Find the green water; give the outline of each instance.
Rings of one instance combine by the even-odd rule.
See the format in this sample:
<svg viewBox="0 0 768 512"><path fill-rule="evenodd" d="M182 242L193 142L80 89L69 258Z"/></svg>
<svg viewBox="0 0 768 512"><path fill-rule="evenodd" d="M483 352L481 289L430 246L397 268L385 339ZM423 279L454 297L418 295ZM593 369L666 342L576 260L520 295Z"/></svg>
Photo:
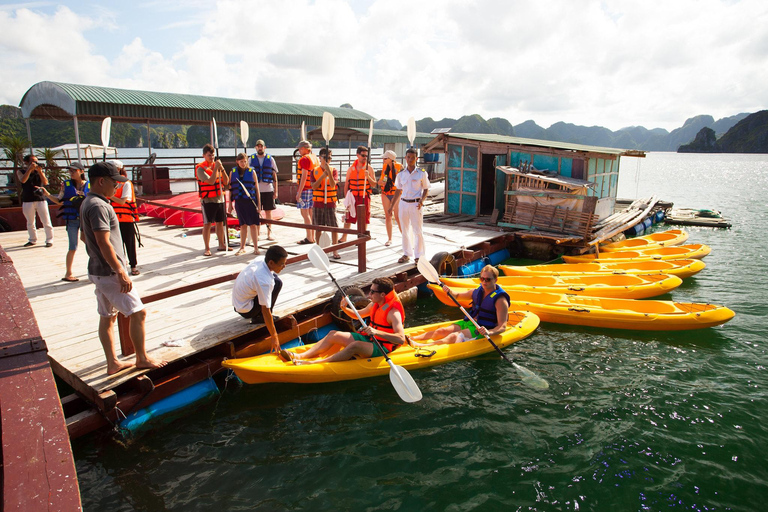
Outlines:
<svg viewBox="0 0 768 512"><path fill-rule="evenodd" d="M658 195L681 206L718 209L733 222L733 229L690 228L690 241L712 246L706 269L665 299L725 304L738 313L730 323L714 329L676 333L614 331L543 324L534 336L505 350L509 356L548 380L551 388L542 392L522 385L512 367L492 355L412 373L425 398L415 405L401 402L386 378L312 386L286 385L237 386L231 381L219 401L126 447L102 437L74 442L84 508L91 511L170 510L328 510L475 511L516 510L763 510L768 494L765 345L766 200L768 156L651 154L638 165L636 159L623 159L619 197ZM457 313L430 300L409 309L409 319L439 318Z"/></svg>

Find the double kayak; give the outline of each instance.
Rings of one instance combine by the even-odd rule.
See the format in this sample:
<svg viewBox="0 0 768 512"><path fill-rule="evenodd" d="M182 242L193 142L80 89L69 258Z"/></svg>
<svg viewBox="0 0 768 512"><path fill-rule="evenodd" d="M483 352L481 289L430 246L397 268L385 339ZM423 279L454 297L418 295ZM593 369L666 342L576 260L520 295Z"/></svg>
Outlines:
<svg viewBox="0 0 768 512"><path fill-rule="evenodd" d="M222 366L232 369L239 378L249 384L274 382L295 383L317 383L359 379L388 374L391 368L383 356L374 358L356 359L340 362L295 365L291 362L286 362L273 353L248 358L224 360ZM392 361L397 365L409 370L428 367L468 358L494 351L494 347L484 338L456 344L433 345L422 348L416 348L406 345L397 348L389 354ZM503 348L532 334L539 325L539 318L534 314L524 311L510 311L508 321L508 328L503 333L490 337L499 348ZM455 321L418 326L404 329L407 336L412 336L455 323ZM308 350L309 346L301 346L288 350L298 353ZM334 346L332 352L326 352L323 357L330 355L342 347Z"/></svg>
<svg viewBox="0 0 768 512"><path fill-rule="evenodd" d="M682 279L692 276L704 269L706 265L703 261L696 259L687 259L683 260L650 260L609 263L605 262L580 263L548 264L522 266L498 265L499 270L508 276L577 276L587 274L611 275L609 274L626 275L654 274L659 273L676 276Z"/></svg>
<svg viewBox="0 0 768 512"><path fill-rule="evenodd" d="M682 284L682 278L663 274L641 275L618 275L606 273L605 275L555 276L500 276L496 283L508 292L515 291L536 291L600 297L637 299L653 297L670 292ZM476 288L481 285L478 278L451 278L445 277L440 280L449 287L466 288Z"/></svg>
<svg viewBox="0 0 768 512"><path fill-rule="evenodd" d="M735 313L727 307L712 304L696 303L682 303L670 301L650 300L616 299L536 292L509 291L510 300L510 308L518 311L526 310L536 314L542 322L619 329L672 331L677 330L689 330L713 327L725 323L734 317ZM449 306L456 306L439 285L429 284L429 287L440 301ZM469 307L470 300L460 301L464 307ZM460 288L454 288L454 294L465 290Z"/></svg>
<svg viewBox="0 0 768 512"><path fill-rule="evenodd" d="M600 245L600 251L611 252L630 250L675 246L683 244L688 238L688 232L678 229L672 229L662 232L654 233L620 241Z"/></svg>
<svg viewBox="0 0 768 512"><path fill-rule="evenodd" d="M596 254L588 254L576 256L562 256L563 260L569 263L610 262L618 262L652 260L700 259L712 252L709 246L702 244L689 244L671 247L663 247L651 249L627 251L607 252Z"/></svg>

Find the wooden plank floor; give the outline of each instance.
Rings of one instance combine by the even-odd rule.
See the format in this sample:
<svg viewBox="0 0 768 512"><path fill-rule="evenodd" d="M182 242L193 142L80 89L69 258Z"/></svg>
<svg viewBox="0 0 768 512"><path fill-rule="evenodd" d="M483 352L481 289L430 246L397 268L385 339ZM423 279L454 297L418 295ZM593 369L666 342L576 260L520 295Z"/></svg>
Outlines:
<svg viewBox="0 0 768 512"><path fill-rule="evenodd" d="M43 242L31 248L21 247L27 240L27 232L0 233L0 242L18 270L56 369L72 374L99 393L112 388L144 372L132 368L108 378L104 354L97 335L98 318L93 286L86 277L87 255L82 242L76 254L73 268L80 281L76 283L63 282L67 237L63 227L57 227L53 248L45 248ZM235 312L231 304L232 281L147 304L146 345L151 356L171 361L182 359L255 329ZM210 257L203 257L201 230L164 226L159 220L144 218L139 224L144 247L138 249L139 267L142 273L134 279L134 285L142 296L241 270L253 259L253 254L234 257L234 251L217 253ZM392 246L385 247L386 233L379 202L375 198L370 229L373 240L367 244L367 273L357 273L357 249L341 250L342 260L331 260L332 272L341 285L368 284L374 277L391 275L413 267L413 263L398 264L397 260L402 253L400 236L396 227ZM295 313L332 297L336 290L325 273L314 268L309 261L289 265L281 274L284 284L274 312L281 316ZM498 232L475 227L459 227L426 223L424 229L428 256L443 251L452 252L497 236ZM276 225L273 229L276 240L291 254L305 253L309 248L295 243L305 235L303 230ZM285 222L301 222L298 210L285 204ZM167 341L180 341L181 347L162 346ZM442 210L441 203L431 208ZM215 234L211 245L216 248ZM261 240L262 255L265 241Z"/></svg>

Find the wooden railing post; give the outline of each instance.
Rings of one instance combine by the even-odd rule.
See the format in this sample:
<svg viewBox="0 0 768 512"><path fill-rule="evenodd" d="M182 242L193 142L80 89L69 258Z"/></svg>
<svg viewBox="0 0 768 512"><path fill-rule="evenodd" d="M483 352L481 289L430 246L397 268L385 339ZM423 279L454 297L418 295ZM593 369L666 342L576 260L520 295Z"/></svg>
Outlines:
<svg viewBox="0 0 768 512"><path fill-rule="evenodd" d="M366 232L366 206L364 202L356 206L357 222L357 234L358 238L365 236ZM366 272L366 242L358 243L358 272L362 273Z"/></svg>
<svg viewBox="0 0 768 512"><path fill-rule="evenodd" d="M135 348L130 335L130 322L129 318L118 312L117 325L118 323L118 334L121 348L122 356L128 356L135 353Z"/></svg>

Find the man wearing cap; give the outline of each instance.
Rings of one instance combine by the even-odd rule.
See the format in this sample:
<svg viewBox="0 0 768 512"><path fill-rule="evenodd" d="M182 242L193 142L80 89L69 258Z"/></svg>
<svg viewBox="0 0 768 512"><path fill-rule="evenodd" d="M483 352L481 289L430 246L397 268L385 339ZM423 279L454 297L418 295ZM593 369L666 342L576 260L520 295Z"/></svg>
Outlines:
<svg viewBox="0 0 768 512"><path fill-rule="evenodd" d="M384 246L390 246L392 242L392 236L393 226L392 217L394 212L394 218L399 227L399 212L396 205L392 204L396 191L395 182L396 176L402 168L402 165L396 161L397 156L395 152L391 150L386 150L383 155L383 169L378 183L381 190L382 204L385 215L385 222L388 239Z"/></svg>
<svg viewBox="0 0 768 512"><path fill-rule="evenodd" d="M65 261L66 265L65 275L61 281L74 282L80 280L73 275L72 266L78 243L80 227L80 209L82 202L89 191L89 183L85 178L84 166L77 160L68 167L70 178L62 182L60 191L57 197L51 196L46 189L42 188L47 198L61 207L58 215L64 219L68 238L68 250Z"/></svg>
<svg viewBox="0 0 768 512"><path fill-rule="evenodd" d="M45 247L52 247L54 234L47 202L45 196L44 187L48 185L48 180L39 164L36 155L28 154L22 158L27 167L25 171L19 170L15 172L22 188L21 197L23 215L26 219L29 238L24 247L29 247L35 245L37 241L36 224L36 214L40 219L44 228L46 238Z"/></svg>
<svg viewBox="0 0 768 512"><path fill-rule="evenodd" d="M390 206L391 211L396 203L399 209L399 218L402 237L403 256L399 259L397 263L407 263L412 257L417 261L424 254L425 249L422 231L423 217L422 205L428 193L430 184L426 171L416 167L418 152L415 148L409 148L406 152L406 167L396 176L395 185L397 190Z"/></svg>
<svg viewBox="0 0 768 512"><path fill-rule="evenodd" d="M320 167L320 160L312 153L310 141L302 140L298 145L300 156L297 166L299 184L296 195L296 201L297 207L300 211L305 225L312 226L313 193L310 176ZM307 228L305 238L297 243L301 244L310 244L315 243L313 230Z"/></svg>
<svg viewBox="0 0 768 512"><path fill-rule="evenodd" d="M80 215L83 239L89 256L88 269L88 277L96 286L97 308L100 318L98 332L107 361L107 374L111 375L134 365L119 360L115 352L113 328L118 311L130 319L129 331L136 351L136 368L151 369L166 366L167 362L150 358L145 349L145 324L146 312L127 272L118 220L108 198L115 195L117 184L126 182L127 178L121 175L112 162L98 162L89 169L90 190L82 204Z"/></svg>
<svg viewBox="0 0 768 512"><path fill-rule="evenodd" d="M259 139L255 144L256 154L250 156L249 166L256 171L258 182L258 187L261 203L261 207L267 220L272 220L272 212L276 209L275 202L275 197L278 190L278 168L275 159L270 155L265 152L265 144L263 140ZM267 222L267 240L274 240L271 228L271 224ZM260 237L260 224L258 230Z"/></svg>

